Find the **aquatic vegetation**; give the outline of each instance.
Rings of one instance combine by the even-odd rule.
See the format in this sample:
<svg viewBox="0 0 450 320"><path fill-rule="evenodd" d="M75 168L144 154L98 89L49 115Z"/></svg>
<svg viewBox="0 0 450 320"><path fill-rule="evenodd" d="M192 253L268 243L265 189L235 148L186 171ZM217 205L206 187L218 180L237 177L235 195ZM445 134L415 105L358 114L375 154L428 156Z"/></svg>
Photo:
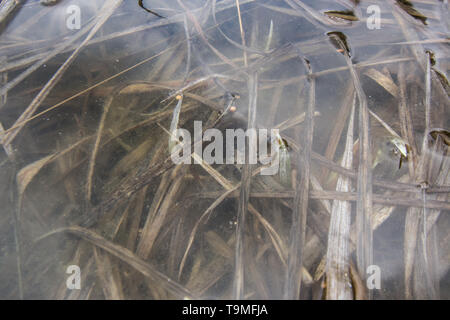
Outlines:
<svg viewBox="0 0 450 320"><path fill-rule="evenodd" d="M450 298L449 193L449 44L445 2L384 0L368 10L372 3L342 0L201 0L133 1L101 0L65 1L1 1L0 8L0 199L4 214L0 215L0 298L49 299L444 299ZM68 266L77 266L82 270L81 289L71 291L66 284ZM180 144L191 150L189 161L175 163L171 155ZM266 159L270 149L279 166L269 175L267 161L250 161L250 157ZM278 129L278 135L265 139L250 133ZM202 158L204 149L224 161L208 162ZM243 132L243 138L220 139L228 132ZM179 129L187 130L191 139L176 139Z"/></svg>

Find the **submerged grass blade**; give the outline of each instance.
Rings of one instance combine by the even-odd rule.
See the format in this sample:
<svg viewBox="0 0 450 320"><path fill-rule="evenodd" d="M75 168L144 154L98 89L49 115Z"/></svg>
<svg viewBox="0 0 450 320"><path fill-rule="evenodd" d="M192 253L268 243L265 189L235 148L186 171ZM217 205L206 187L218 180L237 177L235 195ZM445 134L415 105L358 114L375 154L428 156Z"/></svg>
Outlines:
<svg viewBox="0 0 450 320"><path fill-rule="evenodd" d="M345 300L352 299L353 293L349 285L350 281L349 277L350 271L350 252L349 248L351 217L351 208L350 203L346 201L334 200L332 205L330 222L328 239L327 258L327 263L326 267L327 273L327 291L326 293L327 299L336 300ZM354 95L353 104L350 115L344 154L341 164L344 167L351 168L353 157L353 123L356 100L356 95ZM350 178L339 176L336 187L336 191L347 192L351 190Z"/></svg>
<svg viewBox="0 0 450 320"><path fill-rule="evenodd" d="M251 177L251 166L248 161L250 152L248 149L254 147L256 141L250 141L250 138L247 143L246 153L246 161L243 167L241 178L241 186L239 204L237 219L236 234L235 261L235 267L233 283L233 298L237 300L243 299L244 295L244 237L247 212L249 204L249 197ZM258 84L258 74L256 72L250 76L248 87L249 87L249 103L247 128L251 129L256 127L256 123Z"/></svg>
<svg viewBox="0 0 450 320"><path fill-rule="evenodd" d="M92 183L94 172L96 158L99 150L101 138L103 134L104 124L105 126L105 121L112 103L114 99L114 95L108 98L103 107L103 111L97 131L96 138L93 149L91 154L86 182L86 200L88 204L91 200L92 192Z"/></svg>
<svg viewBox="0 0 450 320"><path fill-rule="evenodd" d="M341 48L349 69L357 95L359 103L359 139L360 143L359 154L358 181L357 185L358 197L356 213L357 241L357 265L358 271L364 281L367 267L372 264L372 229L371 224L372 202L372 181L371 164L370 141L370 131L369 110L367 104L367 99L363 90L357 73L349 54L349 46L338 35L330 34Z"/></svg>
<svg viewBox="0 0 450 320"><path fill-rule="evenodd" d="M315 78L311 76L312 72L309 61L303 57L309 77L309 98L306 116L306 133L304 135L302 155L299 156L298 167L301 173L297 178L297 184L295 189L294 206L292 214L292 224L289 235L289 245L284 294L284 299L298 299L300 296L302 277L301 271L303 262L303 255L306 233L306 227L308 210L310 183L310 168L313 137L314 123L314 112L316 95L315 88Z"/></svg>

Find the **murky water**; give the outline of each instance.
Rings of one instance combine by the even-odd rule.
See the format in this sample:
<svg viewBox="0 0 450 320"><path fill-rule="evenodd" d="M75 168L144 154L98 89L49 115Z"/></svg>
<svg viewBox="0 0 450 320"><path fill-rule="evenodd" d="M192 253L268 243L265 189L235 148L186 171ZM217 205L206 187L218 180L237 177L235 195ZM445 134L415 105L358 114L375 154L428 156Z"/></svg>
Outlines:
<svg viewBox="0 0 450 320"><path fill-rule="evenodd" d="M0 45L1 98L0 115L2 146L0 157L0 297L4 299L163 299L202 298L274 299L368 298L379 299L446 299L450 298L449 194L449 92L448 1L381 1L377 2L292 0L156 1L133 1L103 0L53 1L26 1L6 13L8 1L2 1ZM262 153L255 164L249 164L250 147L226 140L226 129L279 129L279 139L266 138L270 147L279 144L279 170L272 175L260 175ZM203 130L214 128L216 149L210 154L226 163L192 163L206 153L193 154L191 164L175 164L169 152L177 142L168 143L175 129L186 129L195 148L208 149L212 139L197 143L194 121L201 121ZM230 150L247 160L240 164L227 154Z"/></svg>

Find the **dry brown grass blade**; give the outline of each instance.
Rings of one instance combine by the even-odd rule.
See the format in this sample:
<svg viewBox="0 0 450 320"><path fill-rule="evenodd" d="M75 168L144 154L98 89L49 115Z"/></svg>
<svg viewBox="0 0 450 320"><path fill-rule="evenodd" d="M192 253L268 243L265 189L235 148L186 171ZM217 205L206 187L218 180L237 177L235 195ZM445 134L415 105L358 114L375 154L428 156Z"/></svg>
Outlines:
<svg viewBox="0 0 450 320"><path fill-rule="evenodd" d="M300 295L302 276L301 272L303 261L303 253L306 235L306 227L308 210L310 183L310 169L312 148L314 127L314 114L316 95L315 85L316 85L309 62L306 58L301 57L304 61L307 70L309 83L309 99L307 109L306 118L305 133L302 141L304 146L301 156L298 157L298 167L301 172L298 173L296 178L297 184L295 189L294 204L292 215L292 224L289 235L289 244L284 294L284 299L298 299Z"/></svg>
<svg viewBox="0 0 450 320"><path fill-rule="evenodd" d="M167 266L168 264L167 270L168 274L173 276L177 275L177 269L184 250L184 245L187 239L187 234L185 233L184 226L187 219L185 215L180 215L174 219L171 229L173 230L170 236L169 253L167 260Z"/></svg>
<svg viewBox="0 0 450 320"><path fill-rule="evenodd" d="M53 160L53 155L49 155L28 165L20 170L17 174L17 183L19 195L23 195L23 194L25 190L28 185L44 166L49 163L52 158Z"/></svg>
<svg viewBox="0 0 450 320"><path fill-rule="evenodd" d="M310 199L311 197L311 193L314 192L321 192L325 190L323 188L319 181L314 174L310 173L310 188L311 186L310 195ZM328 215L331 214L331 203L327 200L323 199L319 199L319 204L323 211L327 213Z"/></svg>
<svg viewBox="0 0 450 320"><path fill-rule="evenodd" d="M350 266L350 274L354 288L354 296L355 300L365 300L367 299L366 290L366 286L364 282L361 278L355 265L351 261Z"/></svg>
<svg viewBox="0 0 450 320"><path fill-rule="evenodd" d="M419 235L420 232L419 227L421 219L426 219L425 213L425 209L409 208L405 221L404 245L405 277L405 299L412 299L415 294L414 285L415 279L413 276L414 267L415 263L418 259L416 253ZM415 173L414 179L419 184L429 185L428 177L428 173L430 162L430 154L428 151L428 133L430 128L431 100L431 64L430 57L427 56L425 80L425 130L422 142L421 153ZM426 228L423 235L426 238Z"/></svg>
<svg viewBox="0 0 450 320"><path fill-rule="evenodd" d="M381 72L373 68L371 68L367 70L364 74L372 79L376 82L388 92L393 96L397 98L398 96L398 88L396 84L389 77L385 75Z"/></svg>
<svg viewBox="0 0 450 320"><path fill-rule="evenodd" d="M245 33L243 27L241 12L239 0L236 0L236 5L238 16L240 32L241 37L242 45L244 48L243 53L244 61L244 65L247 69L248 64L247 51L246 46Z"/></svg>
<svg viewBox="0 0 450 320"><path fill-rule="evenodd" d="M95 162L96 160L97 154L99 150L101 138L103 134L104 127L107 115L114 99L115 95L112 95L107 98L103 107L103 112L99 124L97 131L96 138L90 159L86 182L86 199L87 203L90 203L92 194L92 181L94 173Z"/></svg>
<svg viewBox="0 0 450 320"><path fill-rule="evenodd" d="M450 185L450 161L447 152L447 156L442 160L442 164L441 169L438 176L436 180L437 185ZM435 210L431 209L427 214L427 220L426 222L427 232L431 230L436 222L442 210L450 210L448 209L438 208L434 208ZM429 209L428 204L430 202L437 201L444 202L448 203L448 198L449 196L447 192L442 194L434 194L426 195L426 200L423 206L424 208Z"/></svg>
<svg viewBox="0 0 450 320"><path fill-rule="evenodd" d="M150 250L145 247L150 243L146 239L148 234L151 232L152 221L157 213L158 210L169 186L170 173L166 171L162 176L160 183L156 192L153 198L153 200L147 216L146 221L143 228L141 237L138 244L136 252L138 256L142 257L142 258L146 259Z"/></svg>
<svg viewBox="0 0 450 320"><path fill-rule="evenodd" d="M398 72L399 90L399 114L401 130L402 136L410 147L410 160L408 163L410 177L413 178L415 169L418 163L418 156L416 144L414 137L414 132L413 128L411 112L407 107L406 94L406 84L404 68L405 68L404 64L400 64Z"/></svg>
<svg viewBox="0 0 450 320"><path fill-rule="evenodd" d="M131 220L128 227L128 235L126 245L127 248L133 251L135 251L136 246L136 242L139 236L140 231L139 227L141 222L144 209L148 186L146 186L136 194L136 198L134 202L134 215L132 214L130 218Z"/></svg>
<svg viewBox="0 0 450 320"><path fill-rule="evenodd" d="M421 227L420 241L418 243L418 251L419 255L414 267L414 285L415 297L421 299L429 299L436 300L440 299L440 279L439 272L438 249L444 251L441 246L437 247L436 233L437 229L436 223L441 214L441 210L427 210L424 205L422 218L420 227ZM448 156L448 147L446 147L447 153L441 154L441 157L437 156L433 159L430 166L436 163L442 165L435 183L440 185L444 184L448 185L450 182L450 161ZM436 199L448 201L448 194L434 195L423 194L423 202L426 203L432 199Z"/></svg>
<svg viewBox="0 0 450 320"><path fill-rule="evenodd" d="M82 238L87 241L111 254L129 265L137 271L147 277L148 277L154 281L156 285L162 286L169 291L172 295L178 299L195 299L194 295L188 290L180 284L159 271L154 267L137 256L131 251L119 245L112 243L91 230L76 226L71 226L73 227L62 228L54 230L36 239L36 242L41 241L49 236L64 232L70 233Z"/></svg>
<svg viewBox="0 0 450 320"><path fill-rule="evenodd" d="M431 61L434 57L430 51L427 51L426 54L425 87L425 135L423 141L424 145L428 137L426 136L429 132L431 128L431 83L432 61ZM422 152L426 151L423 148L426 146L422 146Z"/></svg>
<svg viewBox="0 0 450 320"><path fill-rule="evenodd" d="M251 153L249 149L255 147L255 140L247 139L246 147L245 150L246 154L245 158L246 160L241 173L241 184L239 204L237 218L235 256L235 267L233 283L233 298L237 300L243 299L244 295L244 238L247 212L248 210L250 186L252 174L252 166L249 162L249 158ZM252 131L256 126L256 120L258 97L258 75L256 72L250 75L248 84L249 100L247 129Z"/></svg>
<svg viewBox="0 0 450 320"><path fill-rule="evenodd" d="M422 210L418 208L414 208L410 207L407 212L405 221L404 242L404 256L405 272L404 276L405 286L405 299L413 299L413 294L412 282L414 261L416 256L416 249L419 229L420 215ZM419 162L419 168L423 166L421 159Z"/></svg>
<svg viewBox="0 0 450 320"><path fill-rule="evenodd" d="M2 1L2 3L0 3L0 25L1 27L0 32L4 28L7 22L11 19L11 15L13 15L22 5L24 1L22 0L5 0L7 1Z"/></svg>
<svg viewBox="0 0 450 320"><path fill-rule="evenodd" d="M404 256L405 272L404 276L405 286L405 299L412 299L413 297L412 283L413 269L417 241L417 237L419 225L419 217L421 210L417 208L409 208L406 217L405 223Z"/></svg>
<svg viewBox="0 0 450 320"><path fill-rule="evenodd" d="M328 238L327 261L327 291L326 293L327 299L336 300L347 300L352 299L353 293L349 284L350 252L349 248L351 217L351 207L349 203L345 201L334 200L332 206ZM351 168L353 160L353 124L356 99L356 95L353 96L353 105L350 114L345 149L341 164L344 167ZM350 179L345 177L339 176L336 187L336 191L347 192L351 189Z"/></svg>
<svg viewBox="0 0 450 320"><path fill-rule="evenodd" d="M368 109L370 115L371 115L386 129L389 133L391 135L395 137L401 138L399 134L394 130L393 131L392 127L388 124L380 117L375 113L372 110Z"/></svg>
<svg viewBox="0 0 450 320"><path fill-rule="evenodd" d="M423 201L422 209L410 208L405 223L404 249L405 269L405 297L408 299L439 299L439 280L437 268L437 255L433 237L436 237L434 225L440 214L439 210L427 210L426 204L434 199L447 200L448 194L437 195L433 194L429 195L426 192L428 184L449 185L449 170L450 162L448 156L448 146L444 144L439 137L435 140L433 146L429 146L428 136L425 136L422 147L422 152L415 178L422 186L422 195L415 197ZM433 168L440 168L436 180L433 172ZM426 97L426 109L430 108L430 100ZM424 113L429 116L429 109ZM429 96L429 91L427 91L425 96ZM430 80L427 75L426 83ZM429 124L429 119L426 119L426 123ZM427 128L425 132L429 132Z"/></svg>
<svg viewBox="0 0 450 320"><path fill-rule="evenodd" d="M359 139L360 143L359 154L358 180L357 184L358 198L356 209L357 243L357 265L358 271L363 279L365 279L367 267L372 264L372 229L371 224L372 202L372 183L370 141L370 131L369 110L367 104L367 100L357 73L350 58L349 54L346 50L346 46L338 40L344 53L347 64L349 68L359 103ZM368 296L370 299L370 292Z"/></svg>

